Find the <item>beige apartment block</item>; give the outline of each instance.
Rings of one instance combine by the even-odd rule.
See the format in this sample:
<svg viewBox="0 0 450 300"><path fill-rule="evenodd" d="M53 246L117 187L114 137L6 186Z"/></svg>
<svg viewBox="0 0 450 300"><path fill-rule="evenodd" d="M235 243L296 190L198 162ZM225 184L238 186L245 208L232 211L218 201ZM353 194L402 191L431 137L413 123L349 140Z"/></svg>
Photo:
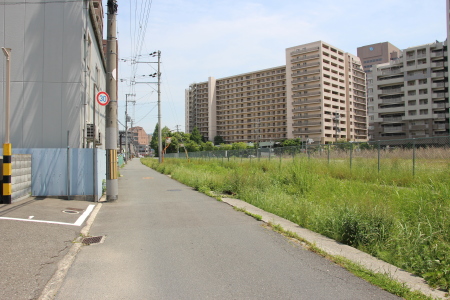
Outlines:
<svg viewBox="0 0 450 300"><path fill-rule="evenodd" d="M372 77L369 81L369 107L371 111L370 124L373 129L372 140L384 140L404 138L412 138L440 136L449 134L448 71L448 55L446 42L436 42L434 43L408 48L404 50L399 58L388 63L378 65L373 68Z"/></svg>
<svg viewBox="0 0 450 300"><path fill-rule="evenodd" d="M287 74L286 74L288 106L288 126L289 138L311 139L315 142L328 143L340 140L351 141L365 141L367 137L367 120L365 76L359 58L321 41L286 49Z"/></svg>
<svg viewBox="0 0 450 300"><path fill-rule="evenodd" d="M186 91L186 129L189 133L196 126L207 139L212 140L217 135L222 137L227 142L265 142L296 138L315 143L329 143L337 140L356 141L367 141L367 119L365 75L362 69L360 59L321 41L311 43L286 49L286 65L218 79L211 78L206 82L192 84Z"/></svg>

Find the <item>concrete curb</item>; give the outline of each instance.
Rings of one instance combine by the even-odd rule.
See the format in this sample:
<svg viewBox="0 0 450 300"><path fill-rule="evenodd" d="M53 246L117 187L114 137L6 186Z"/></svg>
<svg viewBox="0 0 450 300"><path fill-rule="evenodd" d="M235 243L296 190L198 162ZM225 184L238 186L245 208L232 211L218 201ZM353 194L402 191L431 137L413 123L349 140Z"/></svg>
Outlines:
<svg viewBox="0 0 450 300"><path fill-rule="evenodd" d="M47 283L38 299L41 300L50 300L54 299L60 288L66 275L74 260L77 254L80 250L82 246L81 242L75 242L71 247L68 252L64 257L58 264L57 270L52 277ZM97 214L102 206L102 203L98 203L87 220L86 224L80 232L84 236L88 235L90 229L95 219ZM76 239L79 240L80 238Z"/></svg>
<svg viewBox="0 0 450 300"><path fill-rule="evenodd" d="M320 249L331 255L338 255L357 263L368 269L377 273L387 274L397 281L403 283L412 290L417 290L432 297L440 299L450 299L446 296L446 292L441 291L430 288L425 281L421 278L392 265L378 259L366 253L349 246L336 242L336 241L301 227L292 222L258 208L248 203L241 200L230 198L221 198L222 201L234 207L243 209L250 213L262 216L262 221L266 223L270 223L279 225L284 229L295 233L299 236Z"/></svg>

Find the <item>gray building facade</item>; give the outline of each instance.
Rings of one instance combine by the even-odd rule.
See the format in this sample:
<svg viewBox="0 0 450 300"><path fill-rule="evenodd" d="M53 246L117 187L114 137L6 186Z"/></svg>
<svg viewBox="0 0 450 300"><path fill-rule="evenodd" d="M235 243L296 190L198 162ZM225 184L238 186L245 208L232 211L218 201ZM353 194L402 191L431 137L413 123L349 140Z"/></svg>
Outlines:
<svg viewBox="0 0 450 300"><path fill-rule="evenodd" d="M61 148L65 147L78 148L92 147L94 139L98 148L104 148L105 109L96 104L95 96L97 92L105 90L106 84L105 60L102 48L102 26L98 16L102 14L102 2L89 0L83 1L47 1L43 0L19 1L12 6L10 1L0 0L0 42L0 47L11 48L11 141L13 148ZM0 57L0 108L5 106L5 56ZM5 123L0 121L0 140L4 138ZM0 109L0 118L3 122L5 117L3 109Z"/></svg>

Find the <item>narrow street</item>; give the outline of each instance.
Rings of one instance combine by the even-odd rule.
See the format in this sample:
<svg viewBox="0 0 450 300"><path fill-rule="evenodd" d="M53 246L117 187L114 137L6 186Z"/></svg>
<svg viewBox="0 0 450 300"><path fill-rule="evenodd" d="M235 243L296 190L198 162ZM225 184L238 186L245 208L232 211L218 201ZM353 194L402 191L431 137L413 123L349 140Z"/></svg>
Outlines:
<svg viewBox="0 0 450 300"><path fill-rule="evenodd" d="M56 298L65 300L70 299L399 299L394 296L354 276L349 272L265 227L263 223L235 210L231 206L200 193L142 165L138 159L134 159L120 171L123 176L119 181L120 198L116 203L104 203L91 228L90 236L105 236L104 242L83 247L75 259Z"/></svg>

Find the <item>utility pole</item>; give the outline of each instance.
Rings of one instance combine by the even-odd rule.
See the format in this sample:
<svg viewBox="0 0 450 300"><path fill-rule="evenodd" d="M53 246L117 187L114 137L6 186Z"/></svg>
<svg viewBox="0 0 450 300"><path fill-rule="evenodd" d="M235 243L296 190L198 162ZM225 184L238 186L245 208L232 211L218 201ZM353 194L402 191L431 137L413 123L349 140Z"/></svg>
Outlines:
<svg viewBox="0 0 450 300"><path fill-rule="evenodd" d="M149 76L153 77L157 76L158 80L157 82L157 86L158 102L157 100L158 108L158 153L159 163L162 163L162 138L161 117L161 97L160 99L161 93L160 89L161 79L160 65L161 61L161 51L158 50L151 53L150 54L151 58L152 57L158 56L158 60L157 62L158 66L157 73L151 75ZM137 61L134 63L155 63L153 62L141 62ZM137 83L156 83L154 82L134 82Z"/></svg>
<svg viewBox="0 0 450 300"><path fill-rule="evenodd" d="M106 88L111 100L110 102L106 107L106 135L105 137L107 166L106 183L106 201L114 201L118 199L118 180L117 157L117 137L118 133L117 110L117 92L116 88L117 58L116 27L117 0L108 0L107 5L108 10L107 25L107 67L106 67L108 76L107 81Z"/></svg>
<svg viewBox="0 0 450 300"><path fill-rule="evenodd" d="M12 184L11 177L12 179L12 146L10 142L10 67L11 49L2 47L3 52L6 57L6 75L5 98L5 132L3 148L3 191L2 200L3 204L11 204Z"/></svg>
<svg viewBox="0 0 450 300"><path fill-rule="evenodd" d="M157 87L158 99L158 153L159 163L162 163L162 137L161 116L161 101L160 97L161 95L160 88L161 78L160 65L161 51L157 50L158 60L158 69L157 73L158 79Z"/></svg>
<svg viewBox="0 0 450 300"><path fill-rule="evenodd" d="M179 127L181 127L181 125L177 125L175 126L176 128L177 133L179 133Z"/></svg>
<svg viewBox="0 0 450 300"><path fill-rule="evenodd" d="M126 102L125 119L125 158L127 162L128 160L128 117L127 109L128 101L128 96L135 96L135 94L126 94Z"/></svg>

